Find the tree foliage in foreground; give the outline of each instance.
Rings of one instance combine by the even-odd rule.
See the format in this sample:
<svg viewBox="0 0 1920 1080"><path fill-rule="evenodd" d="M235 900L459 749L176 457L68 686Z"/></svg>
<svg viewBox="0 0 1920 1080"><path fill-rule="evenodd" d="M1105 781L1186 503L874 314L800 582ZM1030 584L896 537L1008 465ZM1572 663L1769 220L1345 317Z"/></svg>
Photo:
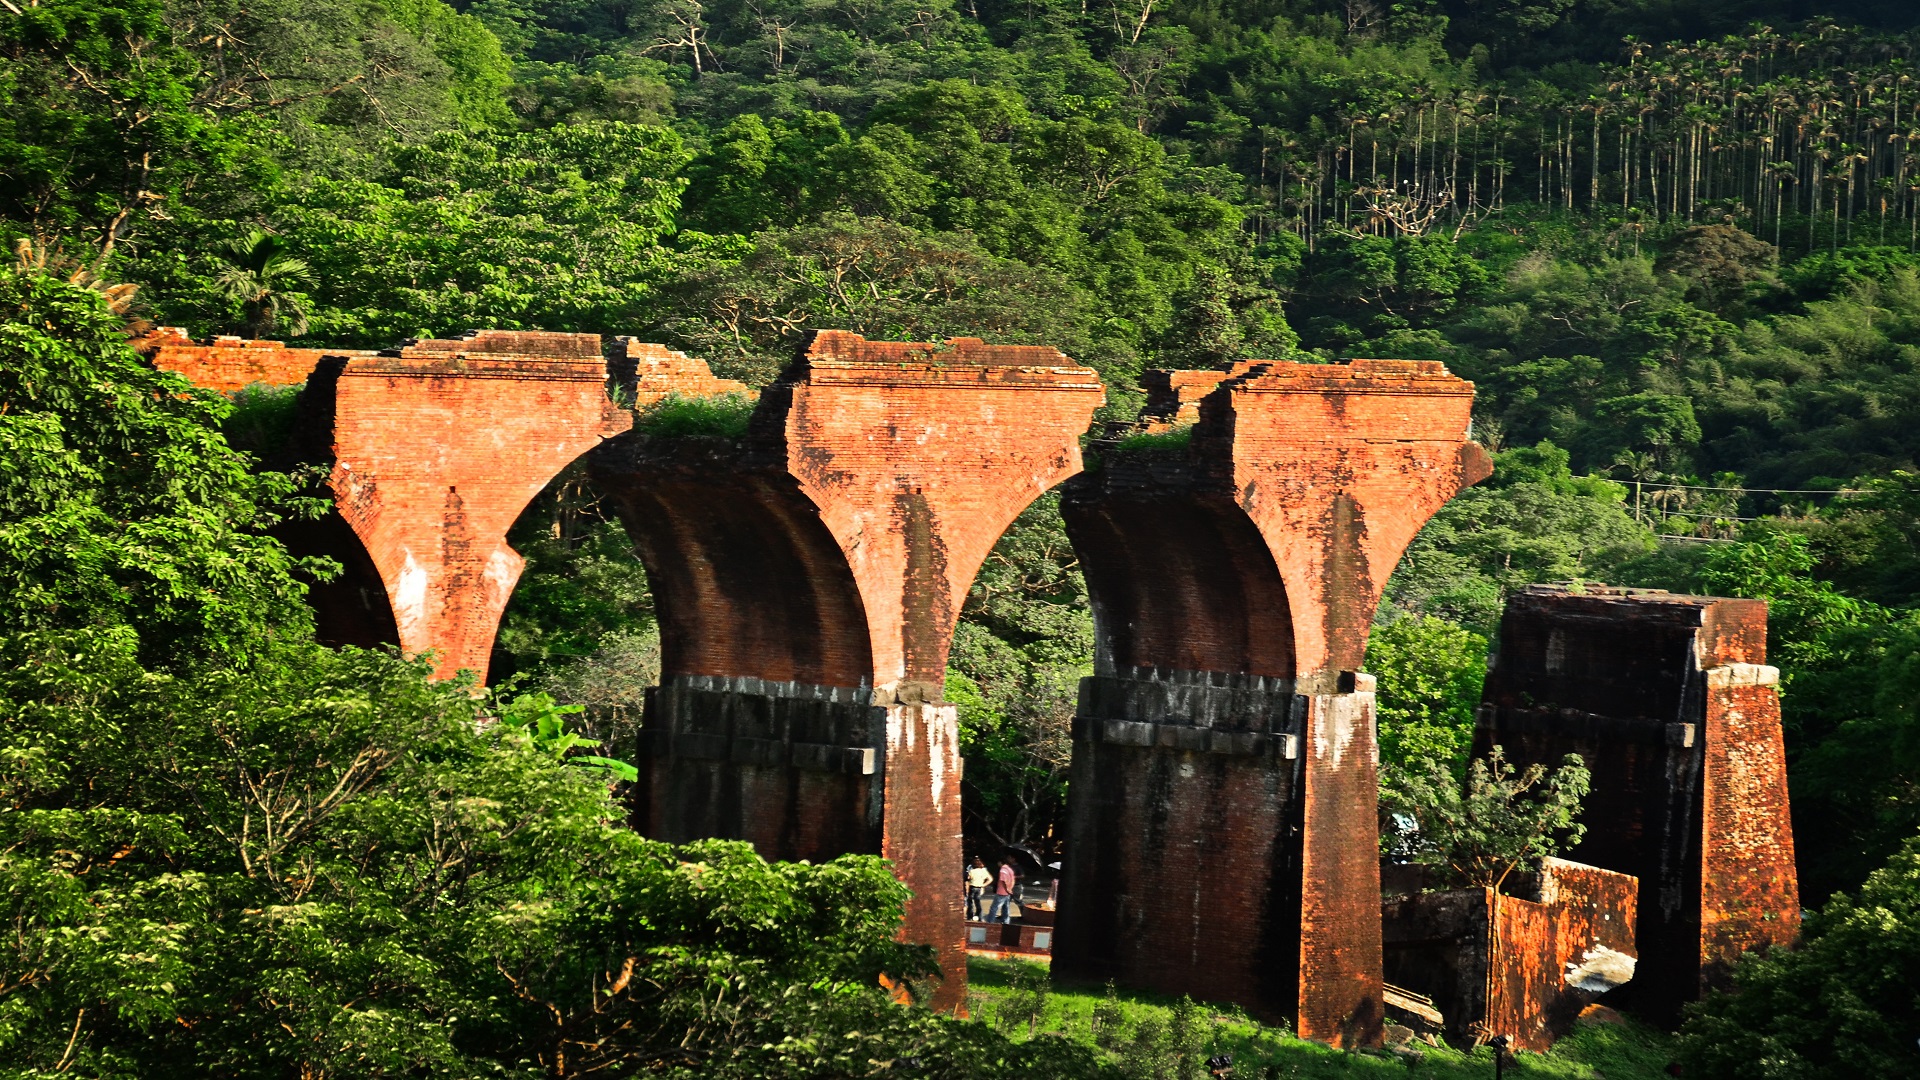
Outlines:
<svg viewBox="0 0 1920 1080"><path fill-rule="evenodd" d="M1735 973L1736 990L1713 996L1695 1008L1681 1033L1680 1049L1689 1076L1731 1080L1842 1080L1920 1075L1920 1053L1914 1032L1920 1031L1920 840L1911 839L1853 895L1837 895L1805 922L1799 947L1747 955Z"/></svg>
<svg viewBox="0 0 1920 1080"><path fill-rule="evenodd" d="M92 291L45 273L0 269L0 621L13 631L119 626L134 632L146 656L176 662L255 649L277 628L300 629L308 618L286 549L258 532L290 509L291 482L282 474L252 471L250 460L227 446L219 426L233 406L224 399L147 365L125 344L125 322Z"/></svg>
<svg viewBox="0 0 1920 1080"><path fill-rule="evenodd" d="M166 677L140 667L127 634L102 632L14 637L0 643L0 898L11 933L0 957L0 1057L22 1071L98 1076L587 1076L608 1072L714 1076L848 1075L851 1063L919 1056L934 1076L1088 1075L1098 1071L1064 1044L1011 1055L989 1031L890 1004L881 975L925 989L934 972L927 949L894 941L906 893L880 859L853 856L822 865L765 863L745 843L707 842L676 849L628 831L598 769L580 769L547 727L550 701L489 702L458 683L430 683L425 666L373 654L292 645L242 668Z"/></svg>

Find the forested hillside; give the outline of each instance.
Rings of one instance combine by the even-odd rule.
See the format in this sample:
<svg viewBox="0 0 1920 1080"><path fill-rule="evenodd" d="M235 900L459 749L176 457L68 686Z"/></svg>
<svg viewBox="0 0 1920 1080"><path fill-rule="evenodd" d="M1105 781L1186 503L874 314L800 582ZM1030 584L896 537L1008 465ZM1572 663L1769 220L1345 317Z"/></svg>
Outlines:
<svg viewBox="0 0 1920 1080"><path fill-rule="evenodd" d="M1053 344L1102 371L1114 422L1137 414L1143 368L1223 366L1241 357L1439 359L1479 385L1474 436L1497 455L1496 477L1451 504L1417 540L1390 587L1368 657L1383 685L1382 744L1389 788L1434 760L1462 770L1488 640L1508 590L1534 581L1595 580L1767 597L1785 701L1803 887L1810 902L1862 887L1898 895L1920 804L1920 6L1888 0L0 0L0 230L18 262L8 280L9 366L43 362L84 323L87 356L118 355L102 338L159 325L362 348L482 326L631 334L685 348L725 375L764 385L810 327ZM303 573L256 532L300 505L298 475L248 477L226 443L271 462L286 395L244 393L233 406L191 398L131 436L109 425L75 442L86 412L130 407L8 372L1 591L18 618L0 632L107 634L68 650L111 672L111 694L65 668L0 686L18 702L60 701L63 745L106 746L90 727L101 700L161 717L178 694L229 709L232 686L140 681L183 665L270 664L252 708L399 709L462 761L493 761L438 720L471 707L442 697L339 705L342 685L404 676L279 651L308 632L290 600ZM963 708L970 840L1055 849L1075 685L1091 664L1092 614L1053 502L1043 498L1005 537L976 584L955 648L947 695ZM571 704L618 755L659 658L645 573L591 487L576 473L553 484L515 529L527 563L494 667ZM0 981L0 1039L64 1040L51 1011L7 1013L11 983ZM164 443L166 474L117 481L86 458L141 454ZM855 950L853 966L822 973L789 956L794 979L861 980L900 958ZM102 537L49 562L32 541L62 529ZM9 792L81 791L33 763ZM50 853L115 848L54 830L31 833ZM67 647L7 638L22 672ZM1753 1053L1780 1061L1830 1061L1809 1041ZM1757 1075L1732 1051L1699 1059L1715 1075ZM587 831L600 803L573 793L562 818ZM48 393L69 434L24 419ZM431 768L394 805L430 804ZM167 541L125 530L158 514L170 522ZM35 733L6 762L44 762ZM473 956L459 993L485 997ZM330 1031L304 1012L286 1031Z"/></svg>

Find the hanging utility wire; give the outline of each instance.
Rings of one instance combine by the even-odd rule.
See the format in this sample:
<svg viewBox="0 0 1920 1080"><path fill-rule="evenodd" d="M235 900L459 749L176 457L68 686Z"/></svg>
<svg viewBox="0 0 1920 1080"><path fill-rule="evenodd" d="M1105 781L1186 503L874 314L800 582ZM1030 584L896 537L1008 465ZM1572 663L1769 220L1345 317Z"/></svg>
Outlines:
<svg viewBox="0 0 1920 1080"><path fill-rule="evenodd" d="M1749 494L1809 494L1842 495L1863 493L1866 489L1843 488L1839 489L1777 489L1746 487L1725 487L1650 481L1614 480L1607 478L1613 482L1650 488L1744 493Z"/></svg>

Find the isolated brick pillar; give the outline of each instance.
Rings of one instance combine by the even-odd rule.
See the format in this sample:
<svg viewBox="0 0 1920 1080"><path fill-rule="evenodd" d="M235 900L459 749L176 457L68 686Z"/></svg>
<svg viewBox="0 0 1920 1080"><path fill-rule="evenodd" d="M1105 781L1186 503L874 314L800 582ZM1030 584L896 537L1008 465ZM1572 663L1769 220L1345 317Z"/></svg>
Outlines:
<svg viewBox="0 0 1920 1080"><path fill-rule="evenodd" d="M947 977L934 992L936 1008L964 1008L964 931L960 890L960 783L956 715L942 694L948 648L966 592L993 544L1025 505L1080 467L1078 440L1104 396L1097 376L1049 348L992 346L965 337L937 345L868 341L854 334L824 330L761 399L747 439L653 439L636 430L590 457L592 473L614 500L647 566L662 625L662 685L650 691L635 823L645 833L675 842L710 836L749 839L767 858L825 858L852 852L882 853L913 892L904 928L907 939L935 946Z"/></svg>
<svg viewBox="0 0 1920 1080"><path fill-rule="evenodd" d="M1582 819L1587 834L1567 857L1640 878L1639 918L1640 974L1618 996L1658 1022L1677 1022L1683 1004L1719 984L1745 949L1791 943L1798 931L1799 907L1775 669L1765 665L1766 607L1763 601L1678 595L1652 590L1532 586L1508 601L1480 712L1474 752L1484 754L1496 743L1516 763L1557 765L1567 753L1581 754L1593 776Z"/></svg>
<svg viewBox="0 0 1920 1080"><path fill-rule="evenodd" d="M1459 490L1489 474L1487 455L1466 439L1473 389L1436 363L1362 360L1339 366L1249 361L1226 373L1157 373L1146 380L1167 427L1185 414L1198 417L1185 448L1104 452L1104 464L1067 485L1061 507L1087 577L1097 623L1096 675L1083 683L1069 793L1069 845L1054 963L1062 972L1242 1004L1260 1016L1292 1019L1302 1035L1348 1046L1376 1042L1382 1021L1373 680L1360 672L1370 621L1389 573L1421 524Z"/></svg>

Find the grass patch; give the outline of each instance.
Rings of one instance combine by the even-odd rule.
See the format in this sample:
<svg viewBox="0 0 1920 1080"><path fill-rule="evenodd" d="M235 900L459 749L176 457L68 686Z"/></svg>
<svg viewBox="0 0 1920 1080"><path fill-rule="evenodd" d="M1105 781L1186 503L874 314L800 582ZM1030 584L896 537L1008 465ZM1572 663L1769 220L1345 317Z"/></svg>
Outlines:
<svg viewBox="0 0 1920 1080"><path fill-rule="evenodd" d="M1214 1053L1232 1053L1234 1080L1325 1080L1366 1077L1418 1080L1485 1080L1493 1075L1492 1053L1484 1048L1472 1054L1415 1043L1419 1061L1381 1051L1341 1051L1295 1038L1289 1030L1259 1024L1234 1007L1192 1002L1111 988L1085 987L1049 988L1046 967L1023 960L969 959L969 1006L973 1016L1021 1041L1051 1032L1099 1048L1110 1060L1141 1080L1199 1080L1205 1076L1204 1061ZM1560 1080L1667 1080L1666 1066L1672 1059L1671 1038L1646 1026L1633 1023L1583 1026L1544 1055L1521 1052L1506 1072L1507 1076Z"/></svg>
<svg viewBox="0 0 1920 1080"><path fill-rule="evenodd" d="M1121 438L1115 446L1116 452L1170 457L1184 455L1190 443L1193 425L1189 424L1175 427L1167 431L1155 433L1138 433Z"/></svg>
<svg viewBox="0 0 1920 1080"><path fill-rule="evenodd" d="M635 427L650 437L671 438L718 438L736 440L745 437L757 402L753 396L737 392L707 396L688 396L674 392L636 411Z"/></svg>

